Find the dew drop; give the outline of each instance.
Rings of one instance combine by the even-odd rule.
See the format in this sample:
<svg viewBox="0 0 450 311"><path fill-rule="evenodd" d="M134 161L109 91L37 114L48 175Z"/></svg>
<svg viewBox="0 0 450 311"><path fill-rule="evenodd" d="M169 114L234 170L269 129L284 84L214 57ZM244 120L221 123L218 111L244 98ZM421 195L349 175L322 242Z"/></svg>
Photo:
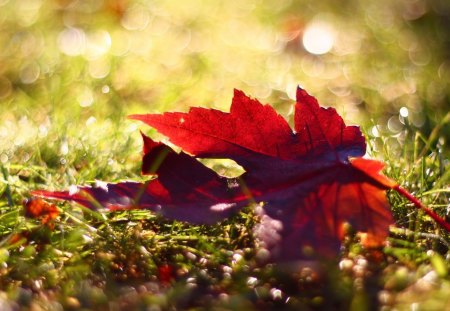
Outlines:
<svg viewBox="0 0 450 311"><path fill-rule="evenodd" d="M75 185L71 185L69 188L69 195L73 195L77 193L78 193L79 190L77 186Z"/></svg>
<svg viewBox="0 0 450 311"><path fill-rule="evenodd" d="M352 269L354 264L352 260L348 259L344 259L339 262L339 268L342 270L347 271Z"/></svg>
<svg viewBox="0 0 450 311"><path fill-rule="evenodd" d="M373 126L371 130L372 135L375 137L380 137L380 133L378 127L379 126Z"/></svg>
<svg viewBox="0 0 450 311"><path fill-rule="evenodd" d="M186 256L187 259L191 261L195 261L197 258L197 257L194 253L190 252L186 252L185 256Z"/></svg>
<svg viewBox="0 0 450 311"><path fill-rule="evenodd" d="M277 300L283 299L282 298L283 294L281 290L276 288L272 288L270 291L270 295L272 296L272 299Z"/></svg>
<svg viewBox="0 0 450 311"><path fill-rule="evenodd" d="M0 162L4 164L8 162L9 159L7 154L3 153L0 155Z"/></svg>
<svg viewBox="0 0 450 311"><path fill-rule="evenodd" d="M90 126L96 122L96 118L92 116L90 116L86 121L86 126Z"/></svg>
<svg viewBox="0 0 450 311"><path fill-rule="evenodd" d="M87 87L86 86L78 96L77 99L80 106L84 108L92 105L94 101L94 99L92 91Z"/></svg>
<svg viewBox="0 0 450 311"><path fill-rule="evenodd" d="M46 137L48 134L48 129L45 125L41 124L38 129L38 133L39 137Z"/></svg>
<svg viewBox="0 0 450 311"><path fill-rule="evenodd" d="M237 204L234 203L219 203L210 207L211 212L212 211L219 212L224 211L233 207Z"/></svg>
<svg viewBox="0 0 450 311"><path fill-rule="evenodd" d="M67 155L69 151L69 147L67 142L63 142L60 147L60 155Z"/></svg>
<svg viewBox="0 0 450 311"><path fill-rule="evenodd" d="M253 287L257 285L258 281L258 279L254 277L249 277L247 280L247 284L249 287Z"/></svg>
<svg viewBox="0 0 450 311"><path fill-rule="evenodd" d="M400 115L405 118L407 118L409 114L408 108L406 107L401 107L399 111Z"/></svg>
<svg viewBox="0 0 450 311"><path fill-rule="evenodd" d="M232 263L235 264L242 260L243 258L244 257L240 254L238 253L234 253L236 254L233 254L232 259L233 257Z"/></svg>

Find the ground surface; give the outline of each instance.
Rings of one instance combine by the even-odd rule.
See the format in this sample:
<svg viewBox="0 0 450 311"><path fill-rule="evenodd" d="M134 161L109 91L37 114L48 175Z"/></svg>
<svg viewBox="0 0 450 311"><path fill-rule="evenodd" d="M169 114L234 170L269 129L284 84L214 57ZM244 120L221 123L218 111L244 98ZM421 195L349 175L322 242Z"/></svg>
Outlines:
<svg viewBox="0 0 450 311"><path fill-rule="evenodd" d="M74 184L87 184L96 180L116 181L140 178L140 146L139 123L125 119L128 114L187 109L191 105L228 110L234 87L272 105L286 118L292 121L292 105L298 83L326 105L335 107L348 124L360 124L367 137L369 155L387 163L386 174L396 180L444 218L450 221L448 156L450 91L450 6L447 1L236 1L138 1L0 0L0 256L0 306L5 310L29 309L162 310L216 308L220 310L328 310L332 309L435 310L450 309L450 235L397 195L390 192L389 197L396 220L385 248L377 251L364 250L356 239L348 238L340 256L334 262L300 262L288 267L266 264L251 231L258 220L251 208L216 226L194 226L165 220L145 211L131 211L105 214L93 213L69 204L58 204L59 214L53 222L43 224L41 219L25 218L23 203L32 189L66 189ZM210 163L218 171L231 175L235 167L223 162ZM162 137L144 127L143 131L157 139Z"/></svg>

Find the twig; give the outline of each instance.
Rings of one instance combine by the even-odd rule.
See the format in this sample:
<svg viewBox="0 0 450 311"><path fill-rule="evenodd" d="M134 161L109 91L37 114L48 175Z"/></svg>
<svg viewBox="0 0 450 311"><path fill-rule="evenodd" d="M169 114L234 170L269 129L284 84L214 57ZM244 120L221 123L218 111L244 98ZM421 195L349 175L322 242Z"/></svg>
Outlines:
<svg viewBox="0 0 450 311"><path fill-rule="evenodd" d="M406 190L397 184L396 186L392 188L412 203L418 208L421 209L435 221L449 232L450 232L450 224L446 222L446 221L433 211L424 205L415 197Z"/></svg>

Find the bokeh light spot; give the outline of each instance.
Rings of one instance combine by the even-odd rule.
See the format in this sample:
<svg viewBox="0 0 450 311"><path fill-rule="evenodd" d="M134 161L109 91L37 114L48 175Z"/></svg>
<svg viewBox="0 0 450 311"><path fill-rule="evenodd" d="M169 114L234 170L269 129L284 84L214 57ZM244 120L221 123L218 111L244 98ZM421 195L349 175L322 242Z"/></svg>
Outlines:
<svg viewBox="0 0 450 311"><path fill-rule="evenodd" d="M137 5L128 9L125 13L121 21L122 26L126 29L129 30L142 30L146 28L150 20L150 17L148 11L145 7L138 5Z"/></svg>
<svg viewBox="0 0 450 311"><path fill-rule="evenodd" d="M99 59L89 62L89 68L88 66L89 73L93 78L100 79L105 78L110 72L110 64L107 58L99 58Z"/></svg>
<svg viewBox="0 0 450 311"><path fill-rule="evenodd" d="M112 43L110 34L106 31L100 30L88 34L87 38L86 53L86 58L90 60L96 59L107 53L110 48Z"/></svg>
<svg viewBox="0 0 450 311"><path fill-rule="evenodd" d="M64 30L59 34L58 39L58 47L62 53L71 56L75 56L79 55L83 53L86 47L86 36L83 30L76 28L69 28Z"/></svg>
<svg viewBox="0 0 450 311"><path fill-rule="evenodd" d="M317 55L325 54L329 52L333 47L335 40L335 32L331 25L326 22L320 21L313 21L307 25L304 33L302 42L304 47L309 53Z"/></svg>
<svg viewBox="0 0 450 311"><path fill-rule="evenodd" d="M94 99L92 91L88 87L84 87L79 93L78 97L77 98L78 102L81 107L88 107L92 105L94 101Z"/></svg>
<svg viewBox="0 0 450 311"><path fill-rule="evenodd" d="M40 73L40 69L39 65L35 63L31 63L31 64L25 66L21 69L20 73L20 77L21 81L25 84L31 84L35 82L39 77Z"/></svg>

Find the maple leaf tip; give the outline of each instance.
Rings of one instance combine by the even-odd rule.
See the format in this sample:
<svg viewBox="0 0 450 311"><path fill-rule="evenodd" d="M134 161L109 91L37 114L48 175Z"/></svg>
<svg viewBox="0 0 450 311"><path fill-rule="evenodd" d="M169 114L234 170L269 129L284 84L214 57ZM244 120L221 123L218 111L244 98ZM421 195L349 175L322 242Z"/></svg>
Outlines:
<svg viewBox="0 0 450 311"><path fill-rule="evenodd" d="M133 115L128 115L127 118L128 119L141 121L145 123L146 117L150 116L147 114L131 114Z"/></svg>
<svg viewBox="0 0 450 311"><path fill-rule="evenodd" d="M296 95L296 102L299 103L303 101L304 101L304 99L311 96L308 92L299 85L297 86Z"/></svg>
<svg viewBox="0 0 450 311"><path fill-rule="evenodd" d="M235 98L242 97L242 96L247 97L245 93L241 90L235 88L233 93L233 97Z"/></svg>
<svg viewBox="0 0 450 311"><path fill-rule="evenodd" d="M131 119L136 120L140 118L137 118L141 115L133 114L132 115L128 115L127 118L127 119Z"/></svg>
<svg viewBox="0 0 450 311"><path fill-rule="evenodd" d="M154 141L153 139L146 135L141 131L140 132L143 143L143 151L144 155L148 153L155 148L162 145L162 143Z"/></svg>

